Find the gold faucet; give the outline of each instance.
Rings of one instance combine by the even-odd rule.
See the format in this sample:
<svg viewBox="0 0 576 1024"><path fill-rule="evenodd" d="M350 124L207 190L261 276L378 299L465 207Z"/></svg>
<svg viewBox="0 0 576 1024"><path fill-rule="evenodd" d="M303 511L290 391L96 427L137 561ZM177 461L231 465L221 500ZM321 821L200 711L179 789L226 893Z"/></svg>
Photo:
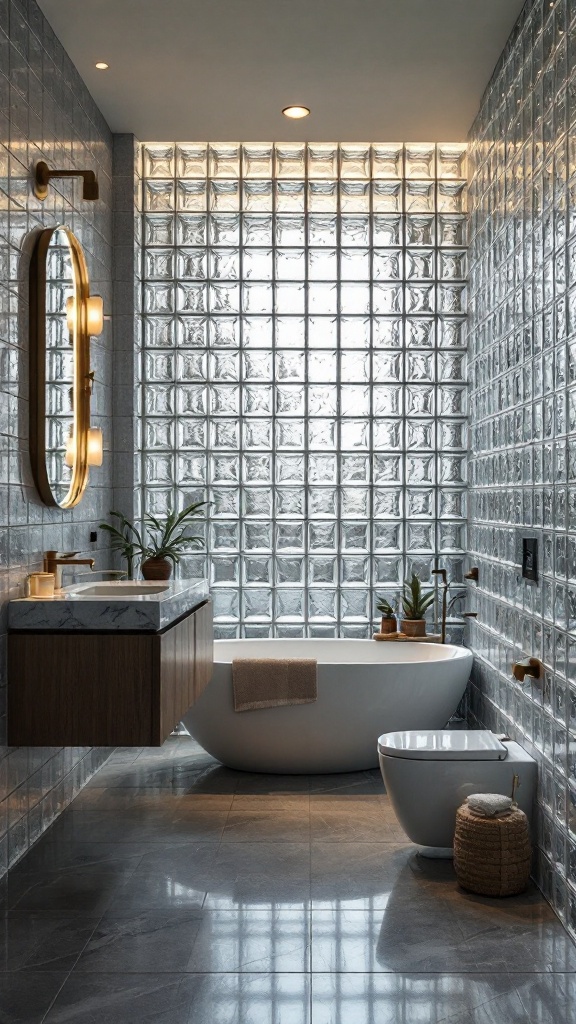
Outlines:
<svg viewBox="0 0 576 1024"><path fill-rule="evenodd" d="M43 567L44 572L53 573L55 577L55 590L58 591L62 589L62 567L70 565L74 566L83 565L87 565L92 569L95 563L93 558L79 559L74 557L78 552L70 552L60 555L55 549L44 552Z"/></svg>
<svg viewBox="0 0 576 1024"><path fill-rule="evenodd" d="M441 625L441 643L445 645L446 639L446 629L447 607L447 593L449 586L447 578L447 573L446 569L440 568L436 568L432 570L432 575L437 575L441 576L442 586Z"/></svg>

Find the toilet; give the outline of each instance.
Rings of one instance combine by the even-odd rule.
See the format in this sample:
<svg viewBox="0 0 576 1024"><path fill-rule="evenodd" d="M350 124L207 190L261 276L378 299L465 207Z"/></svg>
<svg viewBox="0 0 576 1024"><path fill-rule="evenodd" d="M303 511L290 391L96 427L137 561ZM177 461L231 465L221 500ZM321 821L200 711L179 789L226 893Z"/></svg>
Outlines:
<svg viewBox="0 0 576 1024"><path fill-rule="evenodd" d="M517 804L531 820L537 777L537 762L517 743L483 730L394 731L379 737L378 746L380 769L391 804L402 827L412 841L420 846L420 854L432 857L452 857L456 811L469 794L481 792L511 795L515 774L519 780L515 794Z"/></svg>

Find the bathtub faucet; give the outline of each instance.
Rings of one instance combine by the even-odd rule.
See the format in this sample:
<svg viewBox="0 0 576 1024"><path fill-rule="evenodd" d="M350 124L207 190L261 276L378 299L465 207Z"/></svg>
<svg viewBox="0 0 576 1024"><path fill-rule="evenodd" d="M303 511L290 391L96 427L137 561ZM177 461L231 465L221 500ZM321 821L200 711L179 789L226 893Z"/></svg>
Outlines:
<svg viewBox="0 0 576 1024"><path fill-rule="evenodd" d="M446 569L442 568L437 568L432 571L432 575L437 575L441 576L442 586L441 625L441 643L445 645L446 639L446 629L447 607L447 594L449 586Z"/></svg>

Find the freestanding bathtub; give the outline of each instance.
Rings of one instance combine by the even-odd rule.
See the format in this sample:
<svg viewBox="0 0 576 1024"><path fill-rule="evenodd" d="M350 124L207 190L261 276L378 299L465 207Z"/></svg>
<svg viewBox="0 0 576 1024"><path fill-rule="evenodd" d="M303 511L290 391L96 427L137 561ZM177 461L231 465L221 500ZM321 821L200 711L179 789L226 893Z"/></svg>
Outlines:
<svg viewBox="0 0 576 1024"><path fill-rule="evenodd" d="M391 643L349 639L257 639L253 640L221 640L214 643L214 673L210 684L184 718L184 725L205 750L227 766L243 771L290 774L329 773L371 769L378 766L377 740L381 733L414 729L443 729L455 710L465 690L473 660L471 652L462 647L421 643ZM313 703L235 713L233 706L232 659L251 658L316 658L318 665L318 700Z"/></svg>

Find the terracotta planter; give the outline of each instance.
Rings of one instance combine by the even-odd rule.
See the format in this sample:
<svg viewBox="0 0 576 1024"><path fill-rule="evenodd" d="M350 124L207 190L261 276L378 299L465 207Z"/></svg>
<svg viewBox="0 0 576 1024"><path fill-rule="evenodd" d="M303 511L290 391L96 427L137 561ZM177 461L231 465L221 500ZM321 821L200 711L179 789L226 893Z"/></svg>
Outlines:
<svg viewBox="0 0 576 1024"><path fill-rule="evenodd" d="M171 577L173 565L169 559L165 558L154 558L150 557L143 561L141 565L141 569L143 578L148 581L159 580L167 580Z"/></svg>
<svg viewBox="0 0 576 1024"><path fill-rule="evenodd" d="M405 619L400 622L401 628L401 632L410 637L422 637L426 635L426 623L424 619L413 620Z"/></svg>
<svg viewBox="0 0 576 1024"><path fill-rule="evenodd" d="M397 621L395 617L382 617L380 630L381 634L386 634L395 633L397 630Z"/></svg>

